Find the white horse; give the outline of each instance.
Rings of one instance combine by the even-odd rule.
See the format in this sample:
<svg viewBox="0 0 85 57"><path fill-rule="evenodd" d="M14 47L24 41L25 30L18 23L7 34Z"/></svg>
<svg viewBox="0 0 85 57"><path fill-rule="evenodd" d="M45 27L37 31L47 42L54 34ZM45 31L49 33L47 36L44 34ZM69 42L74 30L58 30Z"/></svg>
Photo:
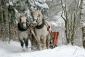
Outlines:
<svg viewBox="0 0 85 57"><path fill-rule="evenodd" d="M21 13L21 14L18 20L18 28L19 34L18 32L19 36L18 34L19 38L19 40L21 44L21 47L24 47L24 44L27 49L28 47L28 39L29 41L31 37L31 33L30 32L28 23L26 23L30 20L28 20L29 18L26 13Z"/></svg>
<svg viewBox="0 0 85 57"><path fill-rule="evenodd" d="M34 19L33 24L35 28L35 34L36 34L39 46L39 49L42 50L50 47L50 43L49 45L50 41L50 34L48 30L47 31L48 27L46 24L47 24L45 20L44 21L43 16L40 10L35 10L35 12L34 10L32 14L33 16L33 21Z"/></svg>

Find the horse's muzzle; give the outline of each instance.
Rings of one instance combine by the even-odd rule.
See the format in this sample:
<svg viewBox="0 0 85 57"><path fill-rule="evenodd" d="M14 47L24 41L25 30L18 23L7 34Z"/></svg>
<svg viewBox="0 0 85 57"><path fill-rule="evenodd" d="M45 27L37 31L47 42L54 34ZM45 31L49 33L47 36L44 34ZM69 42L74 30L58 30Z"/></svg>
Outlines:
<svg viewBox="0 0 85 57"><path fill-rule="evenodd" d="M37 26L37 22L35 21L33 21L32 24L33 27Z"/></svg>
<svg viewBox="0 0 85 57"><path fill-rule="evenodd" d="M27 27L27 26L24 22L23 24L23 28L26 29Z"/></svg>

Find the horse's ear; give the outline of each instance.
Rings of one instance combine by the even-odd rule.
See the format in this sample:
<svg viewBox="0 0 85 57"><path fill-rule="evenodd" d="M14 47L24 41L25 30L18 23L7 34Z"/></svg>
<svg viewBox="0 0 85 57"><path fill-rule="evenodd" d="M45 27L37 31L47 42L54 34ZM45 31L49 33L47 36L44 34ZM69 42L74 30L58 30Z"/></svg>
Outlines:
<svg viewBox="0 0 85 57"><path fill-rule="evenodd" d="M23 17L21 16L19 17L18 18L18 23L22 22L21 21L21 17Z"/></svg>

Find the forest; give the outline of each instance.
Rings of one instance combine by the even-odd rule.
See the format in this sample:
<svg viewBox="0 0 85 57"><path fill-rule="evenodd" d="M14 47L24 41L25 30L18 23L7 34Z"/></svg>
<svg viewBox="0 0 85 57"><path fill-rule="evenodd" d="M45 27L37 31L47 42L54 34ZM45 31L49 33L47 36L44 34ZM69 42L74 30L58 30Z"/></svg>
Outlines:
<svg viewBox="0 0 85 57"><path fill-rule="evenodd" d="M85 49L85 1L83 0L41 0L42 2L40 7L42 7L39 9L44 11L43 13L45 14L45 18L47 18L47 20L51 23L52 27L52 31L58 31L59 33L58 45L69 44L70 42L73 46L75 44L79 46L83 46ZM30 9L32 8L29 6L36 6L36 5L32 3L36 3L34 2L38 0L0 0L0 39L4 41L9 41L10 43L10 40L14 40L16 41L18 40L18 36L17 21L18 13L21 12L23 12L24 9L28 7ZM43 7L42 3L46 3L48 6L47 8L43 8ZM37 8L39 8L38 5Z"/></svg>

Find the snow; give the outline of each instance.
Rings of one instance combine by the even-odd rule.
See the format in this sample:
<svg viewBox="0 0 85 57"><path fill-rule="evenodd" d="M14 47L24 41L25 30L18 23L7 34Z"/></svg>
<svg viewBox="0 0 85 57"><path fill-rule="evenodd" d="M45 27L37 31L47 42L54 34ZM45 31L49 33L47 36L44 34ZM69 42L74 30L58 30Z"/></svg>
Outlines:
<svg viewBox="0 0 85 57"><path fill-rule="evenodd" d="M85 52L84 48L76 46L68 45L62 45L57 47L53 49L48 49L40 51L38 51L30 50L30 49L29 47L28 51L23 51L21 47L19 42L13 41L9 42L11 43L9 45L8 42L4 42L0 41L0 57L85 57ZM61 12L60 12L56 15L58 16L54 16L54 21L50 21L52 22L50 23L56 27L60 26L58 27L64 27L65 25L64 21L61 16ZM35 2L37 6L38 5L41 7L45 8L49 8L47 4L45 3L42 5L37 2ZM19 15L20 15L16 9L15 8L16 15L17 13L16 17L17 19ZM8 3L11 5L12 5L12 2ZM85 26L85 23L83 23L83 26ZM84 2L85 4L85 1Z"/></svg>
<svg viewBox="0 0 85 57"><path fill-rule="evenodd" d="M52 20L51 22L50 20L51 28L52 32L59 32L58 41L57 45L67 44L66 43L65 30L65 23L62 17L61 16L62 12L60 11L61 12L57 13L58 14L54 16Z"/></svg>
<svg viewBox="0 0 85 57"><path fill-rule="evenodd" d="M62 12L60 12L55 16L54 17L54 22L56 23L55 27L58 23L59 25L57 26L62 26L60 27L65 26L65 23L62 17L61 16ZM64 23L63 24L63 25L60 24Z"/></svg>
<svg viewBox="0 0 85 57"><path fill-rule="evenodd" d="M65 23L62 17L61 16L62 12L60 12L55 16L53 17L53 21L50 21L51 25L52 27L53 25L52 30L53 31L57 31L56 27L60 27L64 29L65 29ZM53 28L54 27L56 28Z"/></svg>
<svg viewBox="0 0 85 57"><path fill-rule="evenodd" d="M47 8L48 9L49 8L47 4L46 3L40 4L39 2L35 1L35 4L43 8Z"/></svg>
<svg viewBox="0 0 85 57"><path fill-rule="evenodd" d="M82 27L85 27L85 22L82 22Z"/></svg>
<svg viewBox="0 0 85 57"><path fill-rule="evenodd" d="M48 1L53 1L51 0L45 0Z"/></svg>
<svg viewBox="0 0 85 57"><path fill-rule="evenodd" d="M43 3L44 3L47 1L45 0L36 0Z"/></svg>
<svg viewBox="0 0 85 57"><path fill-rule="evenodd" d="M12 5L13 7L13 1L12 3L10 0L9 5Z"/></svg>
<svg viewBox="0 0 85 57"><path fill-rule="evenodd" d="M85 57L85 50L81 47L69 45L62 45L57 47L53 49L48 49L40 51L33 51L29 50L27 51L22 51L22 47L21 49L19 42L13 41L10 42L10 45L8 42L4 42L0 41L0 57Z"/></svg>
<svg viewBox="0 0 85 57"><path fill-rule="evenodd" d="M84 4L85 4L85 0L84 0Z"/></svg>

